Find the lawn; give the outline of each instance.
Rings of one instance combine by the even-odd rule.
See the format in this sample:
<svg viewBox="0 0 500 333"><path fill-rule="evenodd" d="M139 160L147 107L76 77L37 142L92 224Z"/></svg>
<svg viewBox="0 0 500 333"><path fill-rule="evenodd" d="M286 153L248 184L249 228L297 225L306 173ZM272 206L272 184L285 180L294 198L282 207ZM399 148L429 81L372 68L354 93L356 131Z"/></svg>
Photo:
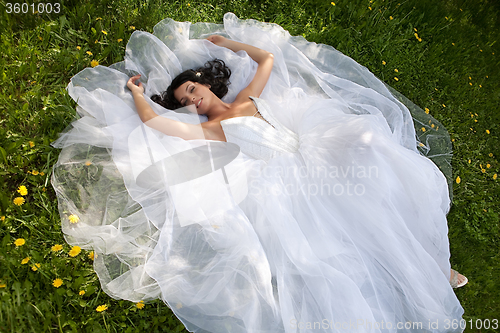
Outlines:
<svg viewBox="0 0 500 333"><path fill-rule="evenodd" d="M93 253L68 246L63 239L55 194L50 183L51 172L60 151L49 145L76 117L75 104L64 90L71 77L86 67L98 64L107 66L124 59L126 43L134 30L152 31L155 24L168 16L178 21L219 22L228 10L243 19L250 18L279 24L293 35L303 35L307 40L331 45L358 62L431 115L447 128L453 144L452 174L454 203L448 216L452 266L469 278L469 285L455 291L465 310L466 332L493 332L494 320L500 321L500 217L499 143L500 123L500 2L493 0L341 0L332 2L315 0L242 0L168 1L106 0L102 1L69 1L51 2L51 14L46 3L28 3L22 8L1 0L0 36L0 236L0 332L181 332L185 329L163 302L139 303L110 299L101 289L92 267Z"/></svg>

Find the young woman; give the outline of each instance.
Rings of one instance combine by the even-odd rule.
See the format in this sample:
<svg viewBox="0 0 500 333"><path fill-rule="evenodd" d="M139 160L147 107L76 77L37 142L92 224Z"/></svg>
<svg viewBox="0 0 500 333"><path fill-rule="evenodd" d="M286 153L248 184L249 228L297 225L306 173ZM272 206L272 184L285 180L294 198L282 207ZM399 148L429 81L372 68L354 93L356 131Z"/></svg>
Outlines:
<svg viewBox="0 0 500 333"><path fill-rule="evenodd" d="M226 13L224 31L214 25L194 30L209 39L186 40L188 25L172 21L161 22L155 29L162 40L145 33L134 33L128 45L127 67L143 74L127 78L122 67L93 69L74 78L68 89L79 102L85 116L56 146L66 147L54 171L53 183L59 198L64 231L69 242L93 249L97 254L95 265L104 290L113 297L138 301L161 297L191 332L339 332L344 330L366 332L462 331L450 324L459 321L464 312L452 289L468 281L450 267L446 217L450 202L446 179L434 163L418 152L410 112L369 71L331 48L292 38L278 26L252 21L242 21ZM207 143L220 142L239 145L241 159L226 163L224 179L231 189L200 177L179 184L177 180L203 161L196 153L184 161L175 160L175 173L165 161ZM113 79L123 82L133 94L105 85ZM194 66L187 54L202 64L208 59L207 66L181 72ZM235 188L246 187L245 195L236 200ZM79 223L71 223L68 214L79 215ZM170 112L177 107L184 107L189 113ZM214 177L220 176L220 168L211 166ZM80 133L95 130L91 138ZM139 79L147 76L147 89ZM91 173L90 165L96 165L99 171ZM231 35L230 39L212 33ZM95 84L103 89L90 89Z"/></svg>
<svg viewBox="0 0 500 333"><path fill-rule="evenodd" d="M258 65L257 70L253 79L248 86L240 92L232 103L225 103L212 92L210 84L206 83L200 83L202 72L187 71L176 80L166 93L164 105L168 102L175 108L174 98L180 106L195 105L197 114L203 114L208 117L208 121L201 124L203 131L200 132L198 126L161 119L152 120L158 116L149 105L143 96L144 90L142 83L135 85L141 74L131 77L126 86L132 91L138 112L142 121L153 124L154 128L166 134L180 137L186 140L195 139L202 139L227 141L219 121L234 117L256 115L256 108L248 96L259 97L267 82L273 67L273 54L249 45L230 40L220 35L212 35L206 39L217 45L225 47L235 52L244 50ZM210 69L205 75L210 75ZM224 73L229 77L230 72Z"/></svg>

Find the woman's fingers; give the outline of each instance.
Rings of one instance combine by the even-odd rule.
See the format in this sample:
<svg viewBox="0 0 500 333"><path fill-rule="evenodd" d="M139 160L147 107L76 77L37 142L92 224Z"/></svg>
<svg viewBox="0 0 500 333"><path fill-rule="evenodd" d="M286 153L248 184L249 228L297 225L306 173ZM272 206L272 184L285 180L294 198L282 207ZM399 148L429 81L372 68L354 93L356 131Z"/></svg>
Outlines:
<svg viewBox="0 0 500 333"><path fill-rule="evenodd" d="M220 46L224 41L226 38L220 35L211 35L206 39L213 43Z"/></svg>
<svg viewBox="0 0 500 333"><path fill-rule="evenodd" d="M129 82L131 82L135 84L135 81L139 79L141 75L139 74L136 75L131 77L130 76Z"/></svg>
<svg viewBox="0 0 500 333"><path fill-rule="evenodd" d="M127 87L133 92L138 89L143 90L142 82L138 81L140 82L137 84L136 83L139 79L141 75L139 74L138 74L134 76L129 78L129 79L127 82Z"/></svg>

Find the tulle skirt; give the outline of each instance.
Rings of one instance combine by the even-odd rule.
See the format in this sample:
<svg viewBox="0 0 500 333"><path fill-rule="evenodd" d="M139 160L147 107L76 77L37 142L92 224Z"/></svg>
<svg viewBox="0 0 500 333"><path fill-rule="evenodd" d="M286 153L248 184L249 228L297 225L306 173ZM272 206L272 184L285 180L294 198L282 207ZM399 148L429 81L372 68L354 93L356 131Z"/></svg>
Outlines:
<svg viewBox="0 0 500 333"><path fill-rule="evenodd" d="M52 180L58 199L63 229L67 242L95 252L94 266L104 291L112 297L136 302L162 298L190 332L333 332L348 331L371 332L451 332L464 312L449 284L450 271L446 216L450 205L448 182L450 147L446 130L431 117L387 87L363 67L329 46L306 42L302 37L292 37L278 25L249 20L243 21L228 12L223 25L165 20L156 25L154 34L135 31L128 42L125 61L109 67L88 68L73 77L67 91L78 104L79 118L53 145L62 149ZM250 82L256 66L244 52L234 53L202 39L215 32L267 50L275 54L275 68L261 97L268 101L277 119L299 135L300 146L296 152L284 153L268 161L256 160L240 152L227 171L245 195L236 201L228 189L201 181L179 190L175 185L183 170L175 172L156 167L156 162L207 144L207 140L185 140L160 133L144 125L136 114L133 99L125 84L131 74L141 73L147 96L164 91L176 75L216 57L224 60L233 71L229 93L223 100L230 102ZM203 116L176 113L151 103L155 111L162 116L198 125L207 119ZM414 124L430 130L415 133Z"/></svg>

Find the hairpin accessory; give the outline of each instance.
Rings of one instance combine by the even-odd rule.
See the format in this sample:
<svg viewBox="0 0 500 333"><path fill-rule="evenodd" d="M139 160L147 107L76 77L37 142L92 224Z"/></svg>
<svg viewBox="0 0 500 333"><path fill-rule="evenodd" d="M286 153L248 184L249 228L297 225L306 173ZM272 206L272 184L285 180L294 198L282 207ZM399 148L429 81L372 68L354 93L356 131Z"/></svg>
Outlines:
<svg viewBox="0 0 500 333"><path fill-rule="evenodd" d="M201 77L202 73L201 72L197 72L196 75L197 77Z"/></svg>

